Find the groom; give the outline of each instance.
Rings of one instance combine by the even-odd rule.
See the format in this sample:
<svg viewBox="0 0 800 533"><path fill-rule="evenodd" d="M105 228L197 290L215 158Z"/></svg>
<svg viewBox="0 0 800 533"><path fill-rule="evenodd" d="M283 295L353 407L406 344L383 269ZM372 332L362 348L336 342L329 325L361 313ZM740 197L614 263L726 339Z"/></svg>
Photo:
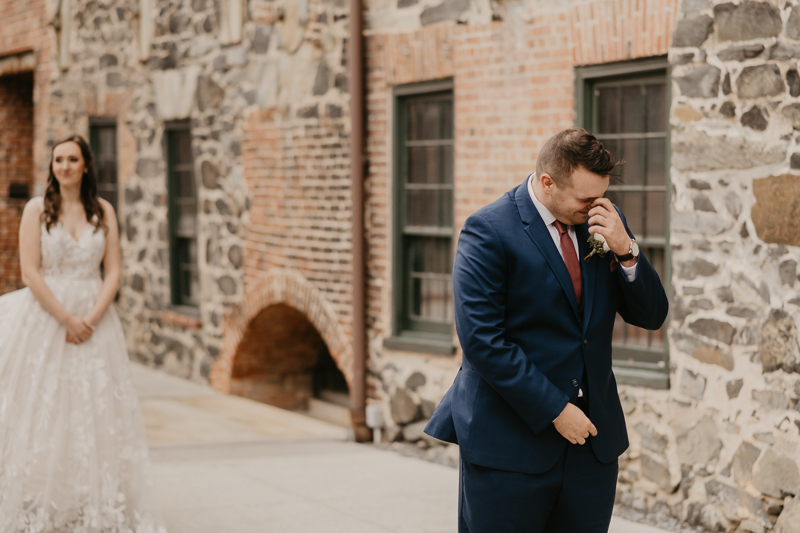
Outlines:
<svg viewBox="0 0 800 533"><path fill-rule="evenodd" d="M457 331L463 350L462 368L424 431L434 437L460 445L459 533L606 533L614 502L619 456L628 446L626 426L611 365L612 330L617 312L629 324L657 330L666 318L669 303L657 274L640 251L620 212L604 197L616 161L594 136L582 128L567 129L550 138L539 153L535 174L492 204L467 218L459 239L453 271ZM589 234L603 235L612 253L583 260L590 251Z"/></svg>

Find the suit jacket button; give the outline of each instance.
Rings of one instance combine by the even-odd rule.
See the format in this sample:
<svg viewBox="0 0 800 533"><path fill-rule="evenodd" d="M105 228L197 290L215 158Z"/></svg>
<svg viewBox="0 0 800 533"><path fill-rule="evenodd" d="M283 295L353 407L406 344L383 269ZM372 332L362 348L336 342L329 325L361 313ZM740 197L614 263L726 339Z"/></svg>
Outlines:
<svg viewBox="0 0 800 533"><path fill-rule="evenodd" d="M588 344L588 340L587 339L583 339L583 343L584 345Z"/></svg>
<svg viewBox="0 0 800 533"><path fill-rule="evenodd" d="M573 387L578 388L580 383L579 382L577 379L572 379L571 383Z"/></svg>

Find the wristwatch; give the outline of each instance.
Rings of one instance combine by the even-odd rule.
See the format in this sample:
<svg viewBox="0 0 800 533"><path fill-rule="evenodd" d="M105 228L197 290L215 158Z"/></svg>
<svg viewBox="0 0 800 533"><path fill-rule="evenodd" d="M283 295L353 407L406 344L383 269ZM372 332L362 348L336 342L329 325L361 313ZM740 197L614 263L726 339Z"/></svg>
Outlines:
<svg viewBox="0 0 800 533"><path fill-rule="evenodd" d="M639 245L633 238L630 243L630 248L628 253L624 255L617 255L616 257L617 261L621 263L636 258L638 258L639 254Z"/></svg>

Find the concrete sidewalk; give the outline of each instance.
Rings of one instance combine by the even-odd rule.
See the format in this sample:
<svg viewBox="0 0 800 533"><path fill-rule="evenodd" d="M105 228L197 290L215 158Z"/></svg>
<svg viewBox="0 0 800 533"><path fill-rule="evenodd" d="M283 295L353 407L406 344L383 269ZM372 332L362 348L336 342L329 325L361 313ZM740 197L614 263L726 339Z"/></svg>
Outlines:
<svg viewBox="0 0 800 533"><path fill-rule="evenodd" d="M457 470L347 440L350 431L314 419L233 396L134 364L132 370L140 397L151 448L157 490L170 533L455 533L457 508ZM664 531L616 518L612 522L611 533L664 533Z"/></svg>

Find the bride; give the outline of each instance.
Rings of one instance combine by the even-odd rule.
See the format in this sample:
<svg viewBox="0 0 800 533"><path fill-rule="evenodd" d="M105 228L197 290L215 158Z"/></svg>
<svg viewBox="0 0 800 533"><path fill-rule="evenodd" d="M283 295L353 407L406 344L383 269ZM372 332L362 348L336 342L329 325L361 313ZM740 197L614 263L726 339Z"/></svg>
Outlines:
<svg viewBox="0 0 800 533"><path fill-rule="evenodd" d="M162 533L166 532L155 507L146 440L138 403L130 375L128 356L120 321L112 305L120 280L119 234L113 206L97 197L97 182L91 151L82 136L72 136L54 145L45 198L34 198L25 206L20 227L20 258L22 278L27 287L0 297L0 533Z"/></svg>

